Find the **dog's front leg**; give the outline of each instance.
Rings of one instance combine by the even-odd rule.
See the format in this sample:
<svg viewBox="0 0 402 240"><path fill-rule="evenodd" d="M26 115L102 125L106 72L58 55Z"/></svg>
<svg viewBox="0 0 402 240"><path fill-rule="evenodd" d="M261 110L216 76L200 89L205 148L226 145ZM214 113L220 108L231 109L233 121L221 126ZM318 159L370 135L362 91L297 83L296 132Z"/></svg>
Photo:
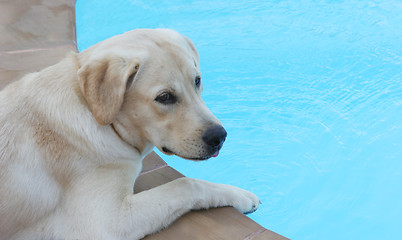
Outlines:
<svg viewBox="0 0 402 240"><path fill-rule="evenodd" d="M139 239L147 235L158 231L167 226L180 216L192 209L206 209L211 207L232 206L244 213L254 212L259 207L259 199L252 193L242 189L233 186L221 184L217 184L205 181L188 178L180 178L155 188L125 197L122 208L121 208L119 226L122 236L133 239Z"/></svg>

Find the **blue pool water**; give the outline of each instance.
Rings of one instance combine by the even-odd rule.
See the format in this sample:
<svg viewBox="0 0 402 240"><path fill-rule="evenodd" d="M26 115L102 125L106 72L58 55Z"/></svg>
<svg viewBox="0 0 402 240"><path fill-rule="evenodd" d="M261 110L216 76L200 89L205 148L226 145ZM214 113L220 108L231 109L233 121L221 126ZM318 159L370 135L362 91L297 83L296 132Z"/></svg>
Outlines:
<svg viewBox="0 0 402 240"><path fill-rule="evenodd" d="M203 99L228 130L228 138L219 157L205 162L195 163L172 157L162 156L169 164L187 176L236 185L252 191L260 197L263 203L260 209L250 217L266 228L293 239L402 239L402 81L401 77L402 57L402 2L397 0L369 1L320 0L316 1L281 0L269 1L231 0L196 1L182 0L165 1L109 0L77 0L78 45L80 50L109 37L136 28L172 28L191 38L197 47L200 54L204 85Z"/></svg>

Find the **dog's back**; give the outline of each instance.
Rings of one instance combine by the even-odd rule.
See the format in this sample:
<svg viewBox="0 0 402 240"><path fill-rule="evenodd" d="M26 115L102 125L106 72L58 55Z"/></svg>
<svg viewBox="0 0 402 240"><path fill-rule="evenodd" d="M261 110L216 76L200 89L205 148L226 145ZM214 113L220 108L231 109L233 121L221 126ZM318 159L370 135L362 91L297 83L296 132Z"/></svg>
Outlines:
<svg viewBox="0 0 402 240"><path fill-rule="evenodd" d="M71 53L62 61L39 72L30 74L8 86L0 92L0 240L19 239L52 239L67 235L66 230L69 223L63 211L68 207L65 198L82 185L75 182L84 181L92 169L103 162L121 158L121 154L134 156L130 147L122 147L115 143L120 141L117 136L110 136L112 131L110 127L102 127L97 124L81 93L77 78L78 65L77 54ZM74 210L79 213L81 208L87 208L82 204L78 204ZM100 181L86 182L89 188ZM81 199L76 195L77 202ZM62 228L58 221L62 221Z"/></svg>
<svg viewBox="0 0 402 240"><path fill-rule="evenodd" d="M41 219L54 209L60 199L60 189L59 182L55 181L55 177L48 160L56 155L58 151L65 149L55 131L50 120L60 118L54 114L58 112L46 108L56 108L57 103L54 95L60 94L56 92L65 79L61 76L64 72L56 72L61 69L58 65L64 65L67 69L68 60L45 69L40 72L29 74L20 80L11 84L0 92L0 215L0 239L9 239L11 235ZM49 152L49 145L54 152ZM53 114L47 117L46 114Z"/></svg>

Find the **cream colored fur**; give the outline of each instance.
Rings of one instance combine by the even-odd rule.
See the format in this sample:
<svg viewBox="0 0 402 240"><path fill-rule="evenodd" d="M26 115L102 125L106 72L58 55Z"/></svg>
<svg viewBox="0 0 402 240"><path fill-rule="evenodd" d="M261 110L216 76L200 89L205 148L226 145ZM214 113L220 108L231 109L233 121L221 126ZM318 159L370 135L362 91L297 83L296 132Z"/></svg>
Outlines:
<svg viewBox="0 0 402 240"><path fill-rule="evenodd" d="M138 239L164 228L181 215L192 209L206 209L211 207L232 206L243 212L250 212L258 208L259 200L254 194L236 187L187 178L181 178L147 191L133 195L134 182L141 170L142 160L155 146L162 151L191 159L205 159L211 157L202 141L202 133L207 127L221 124L207 108L201 98L201 87L194 87L194 78L200 74L198 54L190 40L174 31L161 29L157 30L135 30L109 39L93 46L81 53L72 53L59 63L36 73L30 74L1 91L0 98L0 240L25 239ZM179 101L173 104L162 104L154 99L165 91L173 92Z"/></svg>

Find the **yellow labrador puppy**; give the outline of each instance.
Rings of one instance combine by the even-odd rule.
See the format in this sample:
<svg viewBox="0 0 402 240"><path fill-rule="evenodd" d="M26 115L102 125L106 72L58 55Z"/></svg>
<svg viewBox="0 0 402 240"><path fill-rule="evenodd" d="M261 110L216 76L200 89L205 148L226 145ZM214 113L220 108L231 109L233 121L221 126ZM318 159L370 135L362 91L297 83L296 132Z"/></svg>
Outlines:
<svg viewBox="0 0 402 240"><path fill-rule="evenodd" d="M0 93L0 239L139 239L163 228L189 210L223 206L232 206L244 213L255 211L259 205L259 200L254 194L236 187L187 178L181 178L150 190L133 195L133 184L141 170L142 160L155 146L166 154L174 154L186 159L203 160L217 155L226 137L226 132L219 121L212 115L201 99L202 85L197 51L189 39L171 30L160 29L156 30L134 30L101 42L78 54L71 53L62 61L37 73L33 73L10 85Z"/></svg>

